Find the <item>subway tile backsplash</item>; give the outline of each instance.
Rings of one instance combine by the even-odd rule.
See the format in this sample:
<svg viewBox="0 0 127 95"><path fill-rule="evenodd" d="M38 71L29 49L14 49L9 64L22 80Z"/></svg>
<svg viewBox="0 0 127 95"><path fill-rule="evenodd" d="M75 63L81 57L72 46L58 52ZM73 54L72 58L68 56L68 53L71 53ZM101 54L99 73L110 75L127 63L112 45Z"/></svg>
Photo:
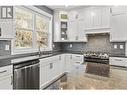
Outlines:
<svg viewBox="0 0 127 95"><path fill-rule="evenodd" d="M11 41L7 40L0 40L0 56L10 55L11 53Z"/></svg>

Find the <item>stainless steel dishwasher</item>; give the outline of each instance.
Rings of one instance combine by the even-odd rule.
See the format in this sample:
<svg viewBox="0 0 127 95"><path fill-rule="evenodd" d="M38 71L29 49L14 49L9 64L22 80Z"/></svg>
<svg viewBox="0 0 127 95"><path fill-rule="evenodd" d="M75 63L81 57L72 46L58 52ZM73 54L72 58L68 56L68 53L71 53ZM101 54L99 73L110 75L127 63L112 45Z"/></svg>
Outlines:
<svg viewBox="0 0 127 95"><path fill-rule="evenodd" d="M14 82L13 87L15 89L39 89L39 60L37 59L38 60L33 60L24 62L17 64L14 65L14 73L13 71L14 75L14 80L13 84Z"/></svg>

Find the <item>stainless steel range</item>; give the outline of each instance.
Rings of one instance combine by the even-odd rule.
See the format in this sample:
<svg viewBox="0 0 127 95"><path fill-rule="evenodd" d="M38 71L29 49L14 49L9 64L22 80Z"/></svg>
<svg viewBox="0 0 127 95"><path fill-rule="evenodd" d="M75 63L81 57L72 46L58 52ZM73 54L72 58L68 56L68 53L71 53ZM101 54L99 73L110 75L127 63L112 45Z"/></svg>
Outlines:
<svg viewBox="0 0 127 95"><path fill-rule="evenodd" d="M87 52L85 53L84 54L84 61L87 62L94 62L104 64L109 64L109 53L103 52L104 53L100 52Z"/></svg>
<svg viewBox="0 0 127 95"><path fill-rule="evenodd" d="M109 77L110 66L109 65L109 53L102 52L104 53L100 52L88 52L84 53L84 60L87 64L86 71L86 73L93 74L101 76Z"/></svg>

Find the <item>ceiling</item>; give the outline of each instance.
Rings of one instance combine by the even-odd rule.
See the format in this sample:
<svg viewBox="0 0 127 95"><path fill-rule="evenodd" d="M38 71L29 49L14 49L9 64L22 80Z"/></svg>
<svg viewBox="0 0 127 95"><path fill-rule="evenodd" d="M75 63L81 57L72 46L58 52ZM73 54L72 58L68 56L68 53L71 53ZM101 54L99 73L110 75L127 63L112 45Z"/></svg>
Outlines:
<svg viewBox="0 0 127 95"><path fill-rule="evenodd" d="M52 6L46 6L49 8L53 10L69 10L81 7L83 6L78 6L74 5L76 6L72 5L68 6L62 5L56 5Z"/></svg>
<svg viewBox="0 0 127 95"><path fill-rule="evenodd" d="M49 8L53 10L69 10L83 7L99 7L100 5L52 5L50 6L51 5L47 6ZM106 5L102 5L101 6L105 6Z"/></svg>

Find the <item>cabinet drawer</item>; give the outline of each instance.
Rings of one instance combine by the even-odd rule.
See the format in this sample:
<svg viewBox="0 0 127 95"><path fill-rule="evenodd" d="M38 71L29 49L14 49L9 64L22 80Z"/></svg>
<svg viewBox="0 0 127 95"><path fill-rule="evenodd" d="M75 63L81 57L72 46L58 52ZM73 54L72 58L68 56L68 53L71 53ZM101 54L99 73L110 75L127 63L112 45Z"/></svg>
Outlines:
<svg viewBox="0 0 127 95"><path fill-rule="evenodd" d="M8 66L0 67L0 77L5 76L12 74L13 70L13 66L11 65Z"/></svg>
<svg viewBox="0 0 127 95"><path fill-rule="evenodd" d="M109 59L110 65L120 66L124 66L127 67L127 58L123 58L115 57L110 57L110 61Z"/></svg>
<svg viewBox="0 0 127 95"><path fill-rule="evenodd" d="M83 61L84 57L83 55L79 55L75 54L71 56L73 57L72 58L75 63L83 63L84 59Z"/></svg>

